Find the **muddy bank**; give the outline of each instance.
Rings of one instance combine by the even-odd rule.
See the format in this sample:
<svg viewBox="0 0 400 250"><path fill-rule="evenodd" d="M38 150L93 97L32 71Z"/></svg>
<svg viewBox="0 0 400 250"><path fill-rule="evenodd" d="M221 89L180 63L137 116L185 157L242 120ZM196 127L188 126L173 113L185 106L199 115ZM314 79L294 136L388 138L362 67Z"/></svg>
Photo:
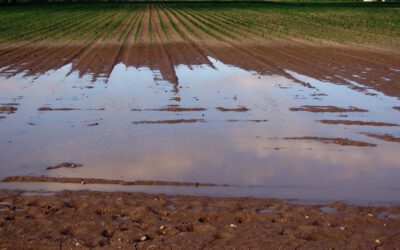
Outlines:
<svg viewBox="0 0 400 250"><path fill-rule="evenodd" d="M157 195L150 195L139 193L112 193L81 191L77 192L66 191L54 194L17 191L0 191L0 247L8 249L35 249L39 248L54 249L62 249L67 248L82 249L104 247L112 249L126 249L171 248L175 249L234 248L245 248L260 249L267 245L272 248L300 249L347 248L369 249L382 247L395 249L400 247L399 222L400 210L399 206L377 207L351 206L339 202L322 205L308 205L294 204L272 199L230 198L221 198Z"/></svg>
<svg viewBox="0 0 400 250"><path fill-rule="evenodd" d="M283 139L290 140L299 140L314 141L318 141L324 143L330 143L339 145L344 146L348 146L367 147L374 147L377 145L371 143L360 141L353 140L345 138L337 138L317 137L309 136L306 136L302 137L288 137Z"/></svg>

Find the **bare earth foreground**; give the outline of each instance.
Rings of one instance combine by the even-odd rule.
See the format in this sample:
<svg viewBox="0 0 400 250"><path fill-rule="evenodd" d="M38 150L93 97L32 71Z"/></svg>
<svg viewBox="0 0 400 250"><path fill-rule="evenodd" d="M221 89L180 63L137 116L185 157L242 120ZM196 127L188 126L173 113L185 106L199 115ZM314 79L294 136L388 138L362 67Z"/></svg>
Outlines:
<svg viewBox="0 0 400 250"><path fill-rule="evenodd" d="M400 206L373 207L352 206L339 202L321 205L308 205L296 204L270 199L192 197L186 196L150 195L140 193L72 191L66 191L58 193L37 193L17 191L1 191L0 196L0 243L1 249L78 249L82 248L143 249L205 249L209 248L218 249L225 248L248 249L275 248L293 249L400 249L400 224L398 219Z"/></svg>

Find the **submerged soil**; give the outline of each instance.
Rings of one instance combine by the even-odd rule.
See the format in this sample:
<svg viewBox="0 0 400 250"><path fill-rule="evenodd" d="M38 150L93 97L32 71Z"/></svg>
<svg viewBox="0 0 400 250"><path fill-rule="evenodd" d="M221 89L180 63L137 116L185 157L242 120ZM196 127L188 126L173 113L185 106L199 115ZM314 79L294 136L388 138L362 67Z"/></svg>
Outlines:
<svg viewBox="0 0 400 250"><path fill-rule="evenodd" d="M243 248L260 249L266 247L292 249L335 249L339 248L376 249L400 249L400 206L374 207L352 206L338 202L322 205L293 204L283 201L271 199L194 197L187 196L151 195L140 193L114 193L81 191L53 193L40 193L17 191L0 191L0 248L5 249L81 249L106 247L112 249L157 249L162 248L185 249L202 249Z"/></svg>

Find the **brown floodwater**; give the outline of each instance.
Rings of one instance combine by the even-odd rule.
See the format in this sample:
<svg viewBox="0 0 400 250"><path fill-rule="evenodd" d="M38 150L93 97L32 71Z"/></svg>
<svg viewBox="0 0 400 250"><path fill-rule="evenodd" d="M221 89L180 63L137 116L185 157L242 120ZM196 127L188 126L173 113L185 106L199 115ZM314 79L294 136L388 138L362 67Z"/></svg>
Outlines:
<svg viewBox="0 0 400 250"><path fill-rule="evenodd" d="M182 187L166 186L128 186L92 184L88 185L51 183L1 183L0 188L18 188L54 191L64 189L80 189L158 192L199 195L273 197L319 201L336 199L365 202L400 202L400 143L367 135L372 134L390 135L395 138L400 138L400 112L392 107L400 106L400 100L364 86L362 81L348 80L346 86L329 79L321 80L282 68L283 74L262 74L224 63L212 57L207 57L204 64L188 66L181 64L174 66L176 80L168 82L157 69L127 67L124 63L117 64L105 79L73 70L74 65L70 64L35 75L28 75L24 72L0 76L0 177L20 175L111 179L132 181L145 180L210 183L227 186ZM76 167L53 167L64 162L83 164ZM335 121L322 123L321 120Z"/></svg>

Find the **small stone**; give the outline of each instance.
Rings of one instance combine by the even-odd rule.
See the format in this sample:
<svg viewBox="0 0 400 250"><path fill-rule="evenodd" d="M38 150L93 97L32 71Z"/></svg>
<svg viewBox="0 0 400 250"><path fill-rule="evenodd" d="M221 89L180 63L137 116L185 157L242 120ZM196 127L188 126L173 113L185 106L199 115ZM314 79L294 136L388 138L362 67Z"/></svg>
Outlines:
<svg viewBox="0 0 400 250"><path fill-rule="evenodd" d="M307 214L305 217L306 219L310 219L310 218Z"/></svg>
<svg viewBox="0 0 400 250"><path fill-rule="evenodd" d="M80 244L81 243L77 242L76 241L75 246L80 246Z"/></svg>
<svg viewBox="0 0 400 250"><path fill-rule="evenodd" d="M81 184L84 185L85 185L85 181L81 181Z"/></svg>
<svg viewBox="0 0 400 250"><path fill-rule="evenodd" d="M232 228L236 228L238 227L234 224L230 224L230 227Z"/></svg>
<svg viewBox="0 0 400 250"><path fill-rule="evenodd" d="M370 213L368 213L367 216L370 217L374 217L374 215Z"/></svg>
<svg viewBox="0 0 400 250"><path fill-rule="evenodd" d="M378 238L377 240L376 238L375 243L380 244L381 242Z"/></svg>
<svg viewBox="0 0 400 250"><path fill-rule="evenodd" d="M148 240L148 236L146 235L142 236L142 238L141 236L140 241L144 241Z"/></svg>
<svg viewBox="0 0 400 250"><path fill-rule="evenodd" d="M346 230L346 227L342 227L344 226L340 227L340 230Z"/></svg>
<svg viewBox="0 0 400 250"><path fill-rule="evenodd" d="M122 241L122 239L120 238L118 238L118 241Z"/></svg>
<svg viewBox="0 0 400 250"><path fill-rule="evenodd" d="M160 230L161 230L165 229L165 226L160 226Z"/></svg>

